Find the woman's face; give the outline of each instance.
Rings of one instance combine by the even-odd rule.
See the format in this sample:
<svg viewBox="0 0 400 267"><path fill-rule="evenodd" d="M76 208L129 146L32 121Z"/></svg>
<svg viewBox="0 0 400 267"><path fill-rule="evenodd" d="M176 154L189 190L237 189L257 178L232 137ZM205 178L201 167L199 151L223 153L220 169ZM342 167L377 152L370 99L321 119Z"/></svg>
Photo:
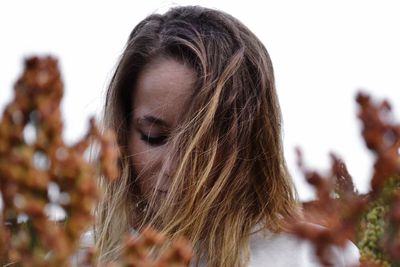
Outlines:
<svg viewBox="0 0 400 267"><path fill-rule="evenodd" d="M148 197L155 191L157 198L163 197L167 193L169 185L169 180L168 178L174 167L174 163L169 160L169 149L167 139L171 137L171 133L180 123L184 114L188 108L188 101L192 93L196 75L193 69L173 59L160 57L153 60L148 64L144 68L140 73L133 89L134 91L132 101L133 115L131 123L131 128L129 144L129 148L131 161L135 174L138 178L139 185L141 193L144 197ZM165 172L161 173L163 169Z"/></svg>

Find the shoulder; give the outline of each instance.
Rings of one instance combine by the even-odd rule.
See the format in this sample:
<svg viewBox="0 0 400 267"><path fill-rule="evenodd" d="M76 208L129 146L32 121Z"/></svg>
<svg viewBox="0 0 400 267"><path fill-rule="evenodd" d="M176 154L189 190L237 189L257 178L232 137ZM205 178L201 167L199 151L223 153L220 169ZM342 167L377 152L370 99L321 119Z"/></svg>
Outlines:
<svg viewBox="0 0 400 267"><path fill-rule="evenodd" d="M92 230L86 232L81 236L80 243L80 247L86 248L94 246L94 234Z"/></svg>
<svg viewBox="0 0 400 267"><path fill-rule="evenodd" d="M317 257L316 258L313 244L309 241L301 239L291 234L283 233L260 232L253 235L250 241L250 247L251 255L249 267L272 266L280 267L278 266L307 267L317 267L321 266ZM357 266L359 258L359 252L356 246L349 241L347 245L343 248L339 247L332 247L330 252L334 266L338 267Z"/></svg>
<svg viewBox="0 0 400 267"><path fill-rule="evenodd" d="M74 267L82 266L82 263L87 253L88 249L94 246L94 234L92 230L86 232L81 236L80 240L79 247L76 254L71 258L71 266Z"/></svg>

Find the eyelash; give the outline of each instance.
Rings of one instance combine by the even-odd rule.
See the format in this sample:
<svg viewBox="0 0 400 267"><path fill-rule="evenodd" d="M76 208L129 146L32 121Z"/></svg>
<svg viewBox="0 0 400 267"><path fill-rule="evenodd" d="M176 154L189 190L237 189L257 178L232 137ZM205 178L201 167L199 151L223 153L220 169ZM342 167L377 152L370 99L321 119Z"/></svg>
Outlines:
<svg viewBox="0 0 400 267"><path fill-rule="evenodd" d="M141 135L141 140L145 141L147 143L152 146L159 146L165 144L166 140L167 140L167 136L163 136L153 137L142 134Z"/></svg>

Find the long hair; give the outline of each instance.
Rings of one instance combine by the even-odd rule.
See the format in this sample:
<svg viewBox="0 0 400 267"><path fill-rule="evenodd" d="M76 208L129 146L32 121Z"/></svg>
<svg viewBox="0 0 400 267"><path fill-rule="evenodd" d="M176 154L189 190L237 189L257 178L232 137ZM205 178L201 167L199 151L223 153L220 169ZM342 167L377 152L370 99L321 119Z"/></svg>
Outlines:
<svg viewBox="0 0 400 267"><path fill-rule="evenodd" d="M196 6L171 8L166 14L152 14L139 23L133 30L108 88L104 112L104 126L116 130L121 157L119 164L121 177L114 184L102 179L102 185L105 195L96 212L95 238L101 261L115 259L122 235L134 229L138 230L147 224L152 225L172 239L178 236L185 236L194 246L197 260L203 257L209 266L245 266L249 259L249 238L255 228L278 232L285 230L285 218L297 215L297 196L285 163L281 134L281 113L276 91L272 64L267 50L257 37L237 19L223 12ZM170 159L177 163L171 176L167 195L155 213L152 207L154 201L150 202L147 211L139 208L142 197L131 165L128 147L131 128L130 121L132 114L132 92L139 73L151 60L159 56L170 58L186 64L195 70L197 77L193 90L187 114L169 141L172 147Z"/></svg>

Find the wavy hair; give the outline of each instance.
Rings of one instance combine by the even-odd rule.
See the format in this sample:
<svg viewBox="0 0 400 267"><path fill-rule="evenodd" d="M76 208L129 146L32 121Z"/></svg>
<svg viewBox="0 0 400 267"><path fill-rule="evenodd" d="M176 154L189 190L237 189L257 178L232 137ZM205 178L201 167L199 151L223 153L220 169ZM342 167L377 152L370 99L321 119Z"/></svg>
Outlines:
<svg viewBox="0 0 400 267"><path fill-rule="evenodd" d="M99 205L96 211L95 238L101 261L115 260L122 235L132 229L140 230L144 225L151 224L172 239L178 236L185 236L194 246L196 256L195 260L204 259L209 266L245 266L249 259L249 238L255 228L277 232L285 230L285 218L296 216L298 208L297 196L285 162L281 134L281 113L276 91L272 64L267 50L257 37L237 19L223 12L197 6L175 7L164 14L153 14L144 19L133 29L108 88L104 112L104 125L116 131L120 151L122 156L119 163L120 179L112 183L102 180L101 185L105 191L104 199ZM186 64L195 70L197 77L187 114L169 141L173 151L170 157L177 165L170 178L170 185L167 195L162 204L154 213L152 207L154 200L147 211L138 208L142 197L129 158L130 118L132 114L132 92L139 73L150 61L159 56L170 58Z"/></svg>

